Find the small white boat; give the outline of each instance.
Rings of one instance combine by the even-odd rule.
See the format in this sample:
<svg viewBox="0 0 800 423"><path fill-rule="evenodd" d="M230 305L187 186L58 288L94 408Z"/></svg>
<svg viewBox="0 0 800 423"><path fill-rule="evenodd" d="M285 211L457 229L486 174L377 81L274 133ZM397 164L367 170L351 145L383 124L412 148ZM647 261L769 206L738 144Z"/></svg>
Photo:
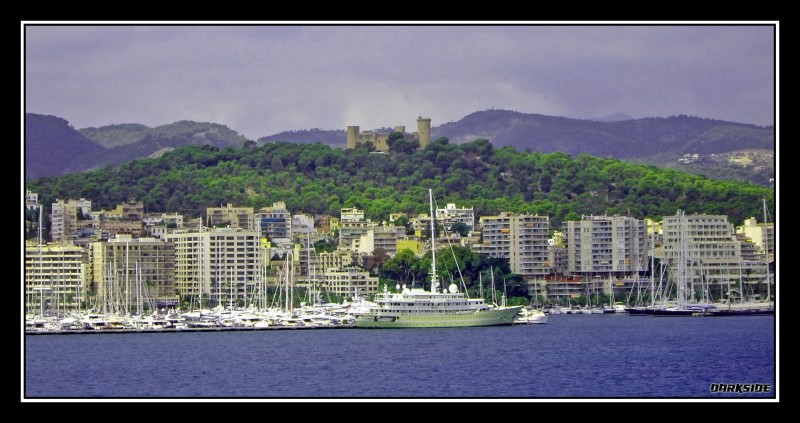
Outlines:
<svg viewBox="0 0 800 423"><path fill-rule="evenodd" d="M541 310L537 309L531 309L523 308L517 315L514 321L515 324L546 324L549 317L547 313L545 313Z"/></svg>

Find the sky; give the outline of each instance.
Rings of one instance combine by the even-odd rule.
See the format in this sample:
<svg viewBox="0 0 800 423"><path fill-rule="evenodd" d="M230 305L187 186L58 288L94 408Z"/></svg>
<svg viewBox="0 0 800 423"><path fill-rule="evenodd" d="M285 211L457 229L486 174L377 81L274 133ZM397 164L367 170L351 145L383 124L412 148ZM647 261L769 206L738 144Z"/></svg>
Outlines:
<svg viewBox="0 0 800 423"><path fill-rule="evenodd" d="M402 126L415 128L417 116L431 118L434 127L482 110L495 109L586 119L624 113L635 118L686 115L766 126L776 124L778 22L762 21L725 23L640 22L622 25L606 22L519 23L461 22L372 24L335 22L197 22L193 25L118 21L100 25L96 23L34 21L21 23L24 85L21 95L23 112L59 116L77 129L124 123L138 123L153 127L184 120L222 124L252 140L282 132L317 128L343 130L351 124L366 129Z"/></svg>

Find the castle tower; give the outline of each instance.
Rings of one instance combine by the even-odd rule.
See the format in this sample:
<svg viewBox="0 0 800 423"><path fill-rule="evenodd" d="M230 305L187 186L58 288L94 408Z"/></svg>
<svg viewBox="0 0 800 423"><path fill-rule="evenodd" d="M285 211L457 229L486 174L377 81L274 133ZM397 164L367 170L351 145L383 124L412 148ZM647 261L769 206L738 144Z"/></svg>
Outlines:
<svg viewBox="0 0 800 423"><path fill-rule="evenodd" d="M418 134L419 148L423 149L426 148L430 141L431 118L422 118L420 115L417 120L418 126Z"/></svg>
<svg viewBox="0 0 800 423"><path fill-rule="evenodd" d="M399 132L405 134L405 126L396 126L394 129L395 132Z"/></svg>
<svg viewBox="0 0 800 423"><path fill-rule="evenodd" d="M354 149L357 144L357 137L360 131L359 126L347 126L347 149Z"/></svg>

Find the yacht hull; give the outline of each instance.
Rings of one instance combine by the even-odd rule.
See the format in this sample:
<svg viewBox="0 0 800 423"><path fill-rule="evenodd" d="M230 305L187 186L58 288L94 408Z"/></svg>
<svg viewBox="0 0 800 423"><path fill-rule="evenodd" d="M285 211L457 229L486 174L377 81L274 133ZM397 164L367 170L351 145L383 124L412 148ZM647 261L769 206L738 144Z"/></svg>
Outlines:
<svg viewBox="0 0 800 423"><path fill-rule="evenodd" d="M362 328L426 328L449 327L469 327L492 326L511 325L522 306L476 312L452 314L444 313L404 314L368 314L356 319L355 326Z"/></svg>

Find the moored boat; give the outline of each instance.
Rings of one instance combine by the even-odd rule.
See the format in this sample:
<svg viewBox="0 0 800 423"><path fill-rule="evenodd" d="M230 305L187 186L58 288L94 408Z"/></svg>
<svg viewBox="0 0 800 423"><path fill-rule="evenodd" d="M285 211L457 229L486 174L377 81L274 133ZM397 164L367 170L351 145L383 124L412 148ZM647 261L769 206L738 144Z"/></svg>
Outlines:
<svg viewBox="0 0 800 423"><path fill-rule="evenodd" d="M450 284L446 290L440 288L436 271L436 254L435 243L432 236L431 243L432 258L430 292L418 287L409 288L404 285L399 293L390 293L385 285L384 291L377 294L369 311L355 318L355 326L362 328L421 328L466 327L511 325L523 306L501 306L489 305L481 298L468 298L464 292L460 292L455 284ZM431 234L435 233L432 192L429 188L430 206Z"/></svg>
<svg viewBox="0 0 800 423"><path fill-rule="evenodd" d="M548 314L538 309L534 309L522 308L516 317L514 323L517 324L546 324L549 318Z"/></svg>

